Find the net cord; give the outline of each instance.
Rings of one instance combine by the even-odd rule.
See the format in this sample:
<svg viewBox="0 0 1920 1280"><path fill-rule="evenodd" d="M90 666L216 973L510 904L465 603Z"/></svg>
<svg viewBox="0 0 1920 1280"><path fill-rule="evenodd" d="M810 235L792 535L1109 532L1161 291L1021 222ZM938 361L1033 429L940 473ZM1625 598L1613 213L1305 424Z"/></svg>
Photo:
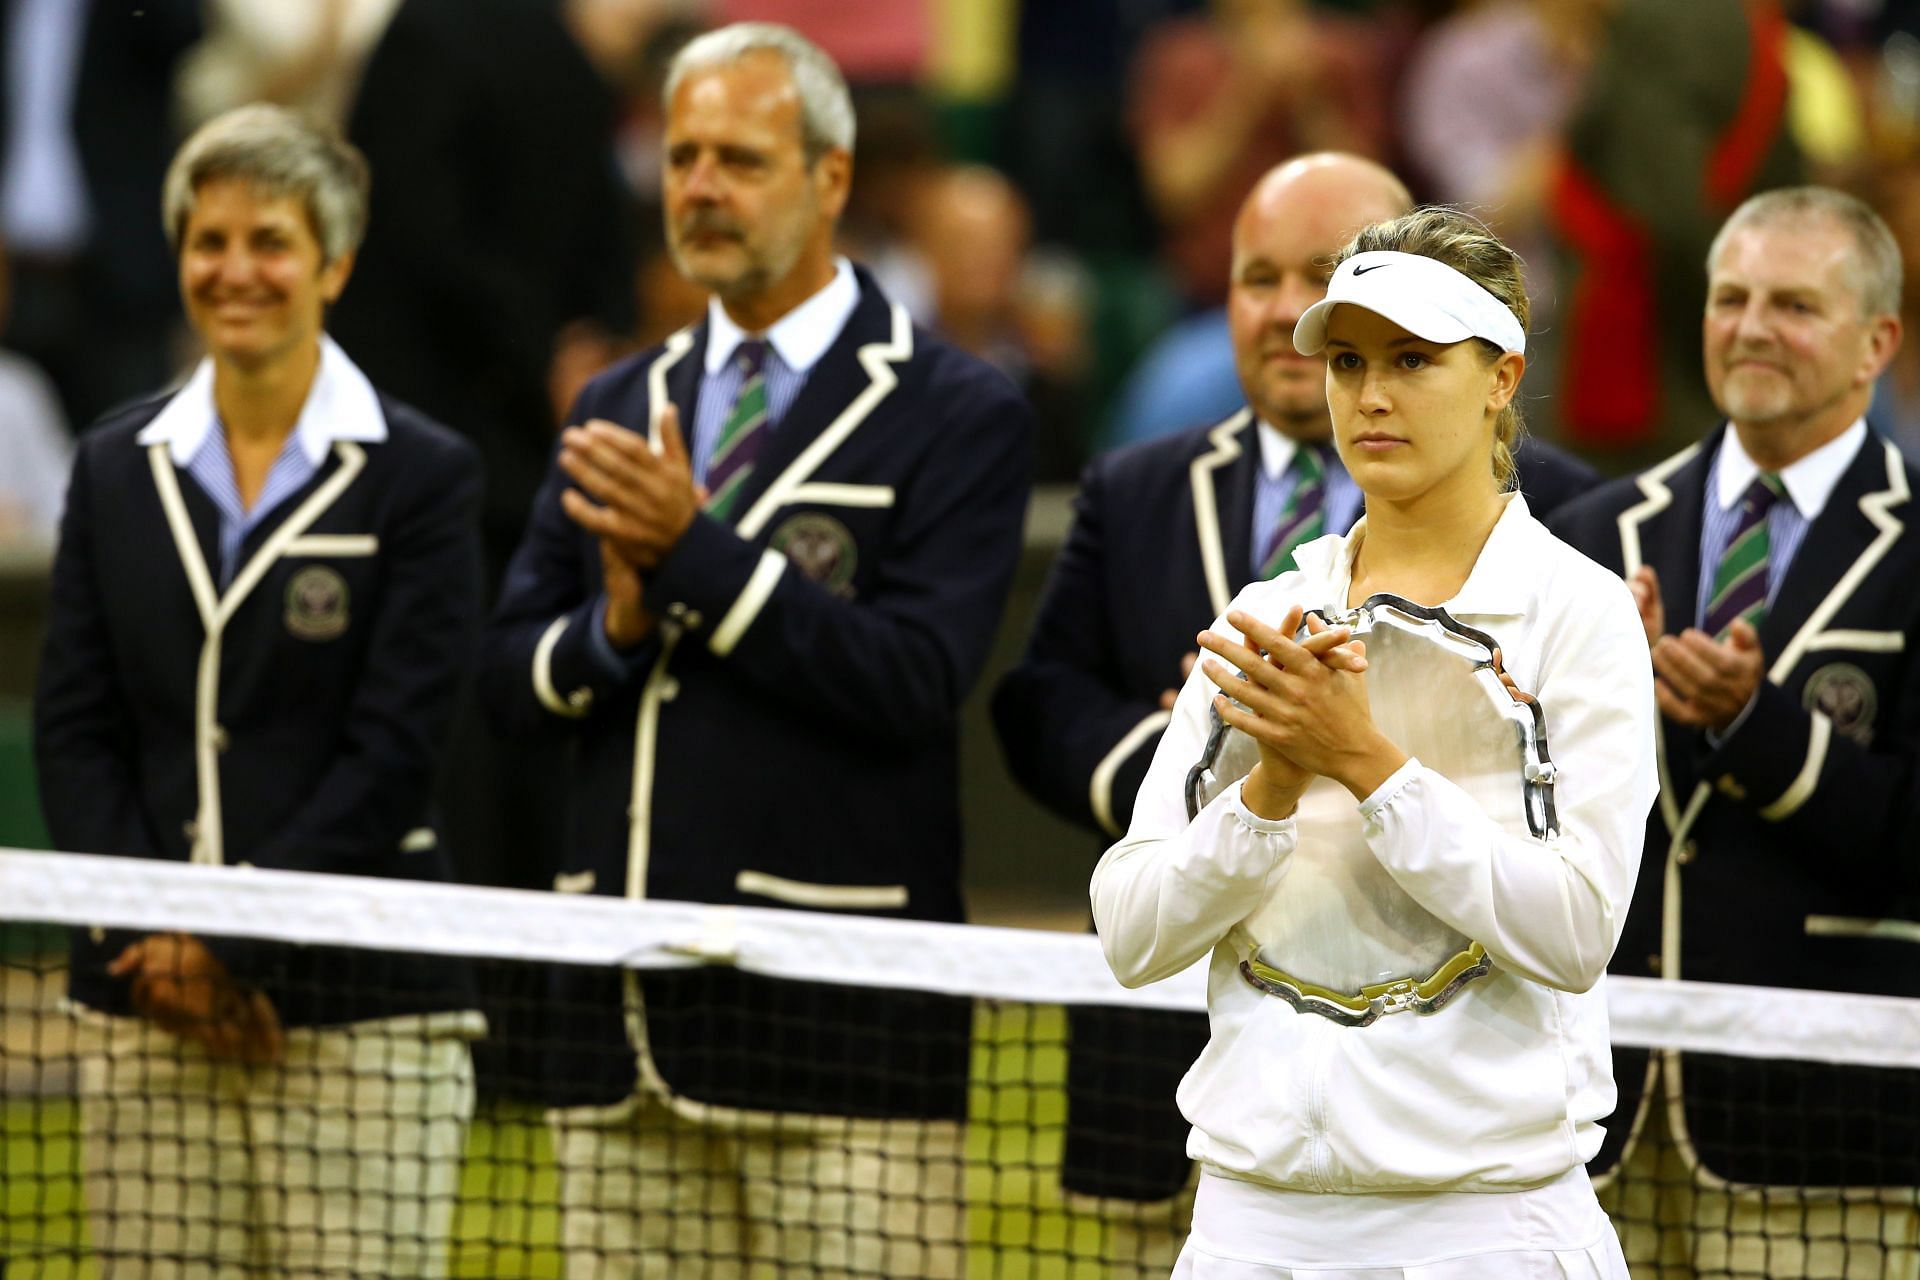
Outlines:
<svg viewBox="0 0 1920 1280"><path fill-rule="evenodd" d="M0 849L0 920L64 926L235 935L305 944L654 970L720 963L766 977L907 990L1028 1004L1067 1004L1205 1011L1206 962L1136 991L1116 983L1093 936L997 926L944 924L769 908L619 898L187 864L139 859ZM1920 1069L1920 999L1614 976L1605 979L1612 1041L1620 1046Z"/></svg>

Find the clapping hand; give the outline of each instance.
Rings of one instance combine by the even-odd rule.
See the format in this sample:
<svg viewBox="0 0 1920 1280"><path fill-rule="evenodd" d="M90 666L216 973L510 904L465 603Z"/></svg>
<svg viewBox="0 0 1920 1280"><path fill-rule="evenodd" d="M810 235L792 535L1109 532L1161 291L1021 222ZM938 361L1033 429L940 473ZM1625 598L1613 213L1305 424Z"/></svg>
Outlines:
<svg viewBox="0 0 1920 1280"><path fill-rule="evenodd" d="M1656 701L1662 715L1680 724L1724 734L1753 699L1764 676L1765 657L1757 631L1743 618L1732 623L1725 641L1716 641L1698 628L1690 628L1676 636L1662 636L1652 650Z"/></svg>
<svg viewBox="0 0 1920 1280"><path fill-rule="evenodd" d="M621 558L642 571L651 571L666 557L697 515L703 498L693 480L691 463L679 426L677 409L669 403L661 408L659 453L638 433L606 420L595 419L563 431L559 465L579 487L561 493L564 512L584 529L610 542Z"/></svg>
<svg viewBox="0 0 1920 1280"><path fill-rule="evenodd" d="M1725 639L1717 641L1698 628L1689 628L1676 635L1667 635L1659 581L1653 567L1641 564L1626 581L1638 606L1653 661L1657 706L1664 717L1679 724L1724 733L1742 713L1755 694L1764 676L1765 656L1757 631L1744 619L1734 621Z"/></svg>

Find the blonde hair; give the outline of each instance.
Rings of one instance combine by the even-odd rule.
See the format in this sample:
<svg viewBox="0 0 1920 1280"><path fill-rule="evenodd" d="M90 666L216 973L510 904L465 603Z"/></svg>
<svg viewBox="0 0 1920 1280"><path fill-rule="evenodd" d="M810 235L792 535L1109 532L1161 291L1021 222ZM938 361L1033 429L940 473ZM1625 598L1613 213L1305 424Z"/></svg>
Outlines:
<svg viewBox="0 0 1920 1280"><path fill-rule="evenodd" d="M1455 269L1486 290L1511 310L1525 332L1530 322L1530 307L1525 285L1522 259L1479 219L1460 210L1431 205L1362 229L1340 252L1338 262L1360 252L1393 251L1428 257ZM1491 463L1493 474L1503 488L1518 488L1518 477L1514 454L1525 432L1518 393L1497 416ZM1481 337L1476 339L1489 366L1505 353L1499 346Z"/></svg>

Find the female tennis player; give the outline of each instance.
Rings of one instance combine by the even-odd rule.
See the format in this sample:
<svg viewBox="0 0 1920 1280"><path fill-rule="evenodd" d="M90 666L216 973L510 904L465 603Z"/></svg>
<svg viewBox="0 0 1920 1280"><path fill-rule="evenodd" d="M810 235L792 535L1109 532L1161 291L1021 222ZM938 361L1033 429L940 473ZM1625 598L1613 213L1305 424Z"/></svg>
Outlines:
<svg viewBox="0 0 1920 1280"><path fill-rule="evenodd" d="M1553 538L1511 488L1528 310L1519 258L1469 215L1426 208L1364 230L1345 248L1326 295L1295 326L1296 349L1326 355L1328 396L1339 454L1366 496L1366 517L1348 534L1303 545L1293 570L1247 588L1199 640L1206 655L1183 689L1138 799L1129 833L1104 856L1091 881L1094 913L1110 967L1130 987L1175 974L1209 953L1210 1042L1178 1090L1202 1173L1191 1235L1173 1275L1201 1280L1264 1280L1295 1276L1483 1280L1522 1276L1627 1277L1618 1244L1583 1170L1615 1101L1601 979L1627 909L1655 784L1652 684L1636 609L1623 582ZM1419 723L1423 706L1371 707L1366 641L1318 623L1383 593L1447 614L1502 646L1508 686L1538 698L1557 767L1555 829L1537 836L1519 803L1496 812L1379 727ZM1316 950L1360 952L1424 928L1477 942L1483 966L1431 1000L1379 995L1419 984L1418 960L1370 999L1278 972L1280 962L1312 969ZM1188 818L1188 772L1207 750L1213 712L1258 745L1257 763ZM1293 950L1277 957L1252 950L1278 934ZM1329 865L1346 875L1346 896L1326 891Z"/></svg>

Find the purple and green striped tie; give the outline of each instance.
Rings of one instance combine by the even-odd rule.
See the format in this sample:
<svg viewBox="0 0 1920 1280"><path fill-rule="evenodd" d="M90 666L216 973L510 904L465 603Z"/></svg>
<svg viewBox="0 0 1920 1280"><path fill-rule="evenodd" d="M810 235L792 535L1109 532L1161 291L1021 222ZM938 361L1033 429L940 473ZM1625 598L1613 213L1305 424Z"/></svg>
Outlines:
<svg viewBox="0 0 1920 1280"><path fill-rule="evenodd" d="M742 372L742 381L708 459L706 481L710 493L704 508L720 520L727 521L750 473L767 425L767 396L763 368L768 345L763 340L746 340L737 348L734 357Z"/></svg>
<svg viewBox="0 0 1920 1280"><path fill-rule="evenodd" d="M1325 462L1319 445L1301 445L1296 452L1294 464L1295 483L1267 544L1261 563L1260 578L1270 579L1293 567L1295 548L1324 535Z"/></svg>
<svg viewBox="0 0 1920 1280"><path fill-rule="evenodd" d="M1741 496L1740 517L1716 568L1702 629L1717 641L1725 641L1733 621L1744 618L1757 629L1764 618L1770 591L1768 513L1785 490L1776 473L1762 472Z"/></svg>

